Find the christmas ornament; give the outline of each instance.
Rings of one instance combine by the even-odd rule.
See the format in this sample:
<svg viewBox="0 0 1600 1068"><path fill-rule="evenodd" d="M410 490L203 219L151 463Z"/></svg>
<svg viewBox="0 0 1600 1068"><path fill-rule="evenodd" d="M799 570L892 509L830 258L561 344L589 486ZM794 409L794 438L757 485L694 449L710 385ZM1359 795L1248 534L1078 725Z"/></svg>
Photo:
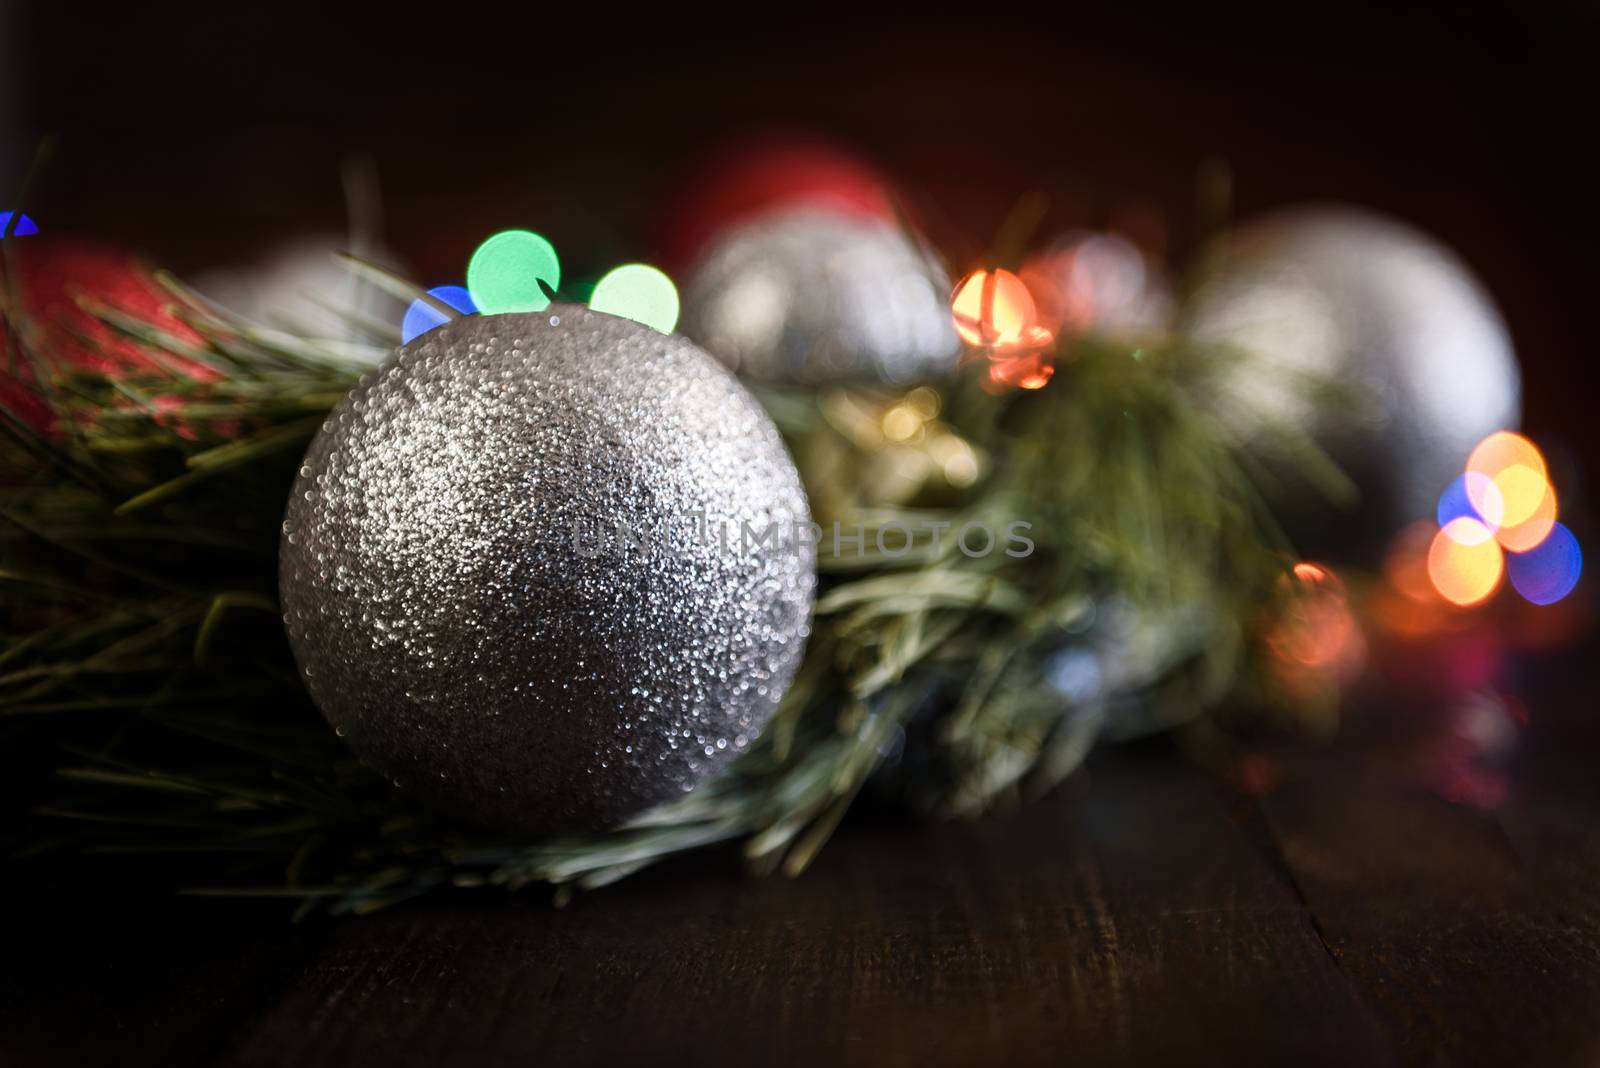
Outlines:
<svg viewBox="0 0 1600 1068"><path fill-rule="evenodd" d="M386 250L355 247L342 235L325 234L302 237L282 244L251 264L209 271L194 279L195 290L235 314L252 322L313 337L344 340L353 338L359 332L351 318L400 323L408 308L403 301L352 272L337 259L337 254L347 249L366 260L393 270L397 259Z"/></svg>
<svg viewBox="0 0 1600 1068"><path fill-rule="evenodd" d="M710 244L726 232L760 218L807 207L838 216L890 221L896 217L887 182L871 165L838 145L813 137L770 133L721 148L694 167L660 212L656 243L663 263L673 274L684 275L703 255Z"/></svg>
<svg viewBox="0 0 1600 1068"><path fill-rule="evenodd" d="M931 253L894 222L807 205L760 217L724 233L687 274L683 290L683 331L740 373L760 380L813 384L849 379L876 379L897 383L946 374L954 368L959 347L945 303L950 281Z"/></svg>
<svg viewBox="0 0 1600 1068"><path fill-rule="evenodd" d="M424 801L506 830L527 833L612 825L696 786L752 744L788 686L801 657L815 584L813 542L796 534L810 518L796 471L769 419L728 373L687 340L577 306L553 303L544 313L462 317L422 336L361 383L330 417L306 456L284 520L280 602L307 687L336 730L363 759Z"/></svg>
<svg viewBox="0 0 1600 1068"><path fill-rule="evenodd" d="M118 379L169 367L202 382L216 378L215 369L177 354L163 353L158 361L148 346L112 328L96 315L96 310L109 310L150 325L182 345L199 345L203 339L192 328L172 314L174 296L153 279L138 258L128 251L79 240L33 236L9 246L0 271L15 271L3 284L15 298L15 310L7 310L10 329L0 331L0 406L36 432L48 430L55 414L36 381L40 367L57 377L78 369ZM21 338L32 358L9 350L11 334Z"/></svg>
<svg viewBox="0 0 1600 1068"><path fill-rule="evenodd" d="M225 376L199 390L169 371L182 420L228 412L242 429L236 445L166 433L153 410L121 407L117 382L84 373L72 382L83 412L108 411L59 470L27 436L0 434L0 469L23 471L28 490L7 496L18 525L36 532L49 583L15 583L17 635L0 702L11 713L44 712L40 728L80 757L31 809L85 816L75 840L103 858L129 848L186 862L140 878L283 890L316 908L362 912L445 885L596 887L708 842L739 840L759 870L803 871L854 798L897 761L909 797L937 812L977 813L1047 789L1073 771L1095 736L1175 721L1217 700L1253 649L1238 643L1270 606L1283 561L1273 531L1216 420L1191 417L1196 391L1220 361L1178 336L1075 344L1071 380L1027 398L920 387L767 392L822 514L803 539L779 540L807 509L772 427L724 371L681 338L557 301L539 314L451 316L372 372L331 416L327 398L349 390L356 375L320 339L281 331L241 331L198 308L200 331L226 345ZM602 305L661 325L662 277L633 269L602 291ZM811 543L831 566L805 665L786 693L812 593ZM283 444L304 441L308 416L327 422L282 513ZM336 730L307 734L293 695L272 684L297 667ZM276 607L288 624L295 657L251 632ZM160 365L188 349L129 323ZM148 702L160 704L160 717L61 714ZM398 323L361 319L355 346L378 346ZM1092 655L1043 674L1044 659L1075 644ZM422 817L412 798L494 825ZM342 735L382 776L353 774ZM33 774L27 752L8 752L13 780ZM281 559L259 554L261 535L281 539ZM1158 708L1142 720L1130 704L1148 697ZM104 597L61 597L61 589L105 590ZM782 692L782 718L760 724ZM237 848L214 854L219 832Z"/></svg>
<svg viewBox="0 0 1600 1068"><path fill-rule="evenodd" d="M1211 259L1185 319L1198 341L1235 346L1248 354L1221 383L1212 404L1240 439L1272 452L1261 430L1275 421L1309 432L1350 475L1362 492L1362 510L1385 533L1433 512L1438 493L1454 478L1473 445L1488 432L1517 423L1520 400L1519 373L1505 325L1480 284L1456 256L1437 242L1404 224L1359 209L1329 207L1284 211L1238 228ZM1326 404L1306 387L1307 377L1325 379L1360 393L1359 408Z"/></svg>

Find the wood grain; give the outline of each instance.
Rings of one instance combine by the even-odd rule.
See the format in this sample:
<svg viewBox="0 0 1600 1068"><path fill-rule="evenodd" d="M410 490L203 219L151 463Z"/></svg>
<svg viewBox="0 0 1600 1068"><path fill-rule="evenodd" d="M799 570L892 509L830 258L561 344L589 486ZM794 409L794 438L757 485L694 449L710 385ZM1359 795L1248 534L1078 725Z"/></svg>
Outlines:
<svg viewBox="0 0 1600 1068"><path fill-rule="evenodd" d="M1589 1064L1600 1054L1600 847L1593 779L1574 767L1595 750L1591 732L1567 734L1533 725L1505 801L1493 811L1443 800L1401 772L1411 765L1362 740L1288 756L1286 783L1263 799L1241 796L1161 741L1099 751L1058 796L1006 818L946 826L892 822L868 814L851 822L801 881L744 879L731 853L693 857L557 910L539 893L473 892L425 901L357 921L284 925L281 913L238 912L238 906L181 902L142 918L67 914L20 933L0 984L0 1063L224 1063L240 1065L643 1063L899 1065L997 1063ZM1553 726L1580 718L1579 687L1567 685L1569 713Z"/></svg>

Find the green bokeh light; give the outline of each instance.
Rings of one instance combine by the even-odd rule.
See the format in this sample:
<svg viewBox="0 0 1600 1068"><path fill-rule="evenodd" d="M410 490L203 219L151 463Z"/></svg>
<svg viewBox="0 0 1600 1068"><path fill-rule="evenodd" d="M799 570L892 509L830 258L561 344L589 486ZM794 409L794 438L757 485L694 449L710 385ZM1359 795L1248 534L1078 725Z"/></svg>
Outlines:
<svg viewBox="0 0 1600 1068"><path fill-rule="evenodd" d="M467 268L467 287L476 306L485 314L538 311L548 307L550 300L539 283L543 281L551 290L558 289L560 280L559 261L552 245L540 235L524 230L509 230L495 234L483 242L473 254Z"/></svg>
<svg viewBox="0 0 1600 1068"><path fill-rule="evenodd" d="M617 266L599 280L590 299L590 309L636 321L663 333L670 333L676 325L680 308L677 290L668 276L657 268L640 263Z"/></svg>

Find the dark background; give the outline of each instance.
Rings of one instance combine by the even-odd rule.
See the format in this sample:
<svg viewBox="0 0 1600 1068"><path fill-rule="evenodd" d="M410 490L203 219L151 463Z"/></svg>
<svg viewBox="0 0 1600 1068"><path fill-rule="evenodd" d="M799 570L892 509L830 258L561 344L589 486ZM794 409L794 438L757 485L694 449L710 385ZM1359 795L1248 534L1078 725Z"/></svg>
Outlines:
<svg viewBox="0 0 1600 1068"><path fill-rule="evenodd" d="M377 12L293 2L257 8L12 3L8 22L14 141L0 189L13 196L30 144L54 134L54 150L34 183L29 206L47 227L122 238L183 272L239 262L296 233L344 228L343 163L370 159L381 181L389 242L427 282L458 279L473 246L494 228L528 225L552 236L575 274L650 253L651 213L675 174L707 148L742 132L779 126L834 135L882 164L956 265L985 247L1009 208L1033 188L1051 194L1049 229L1130 222L1181 262L1197 241L1196 178L1209 160L1231 167L1235 216L1302 200L1341 199L1385 210L1431 230L1463 254L1504 307L1525 369L1529 428L1591 453L1595 213L1594 118L1600 94L1600 14L1593 5L1519 4L1413 13L1343 5L1282 8L1246 21L1192 14L1179 7L1030 11L1027 5L971 5L962 17L869 15L850 7L766 7L721 15L642 19L625 11L510 12L504 4Z"/></svg>
<svg viewBox="0 0 1600 1068"><path fill-rule="evenodd" d="M896 1063L1076 1063L1589 1064L1600 1052L1600 807L1591 643L1517 670L1531 718L1501 807L1484 811L1417 785L1415 766L1451 756L1458 735L1409 694L1365 711L1403 737L1378 744L1358 730L1292 758L1281 787L1257 798L1218 780L1167 738L1098 751L1057 796L1016 816L967 827L851 821L801 882L740 880L732 851L681 860L555 912L538 892L450 894L357 921L286 926L281 905L175 899L156 906L89 885L57 912L14 908L0 993L0 1059L10 1063L555 1063L569 1060ZM246 261L286 237L345 226L341 168L366 157L382 179L388 240L427 282L458 279L472 247L495 228L529 225L553 237L574 275L649 252L653 207L678 170L725 137L775 124L832 134L880 162L956 264L984 247L1021 194L1049 192L1052 229L1163 218L1169 255L1179 265L1200 238L1196 178L1212 160L1231 167L1235 215L1312 199L1350 200L1409 219L1459 250L1504 308L1523 363L1528 429L1594 458L1596 166L1600 12L1580 5L1522 4L1428 15L1315 4L1242 23L1166 9L1034 12L1023 5L970 5L964 18L871 17L838 5L643 21L590 4L582 19L460 5L401 15L282 3L250 11L0 3L0 207L10 204L35 143L54 136L26 204L45 229L122 239L183 272Z"/></svg>

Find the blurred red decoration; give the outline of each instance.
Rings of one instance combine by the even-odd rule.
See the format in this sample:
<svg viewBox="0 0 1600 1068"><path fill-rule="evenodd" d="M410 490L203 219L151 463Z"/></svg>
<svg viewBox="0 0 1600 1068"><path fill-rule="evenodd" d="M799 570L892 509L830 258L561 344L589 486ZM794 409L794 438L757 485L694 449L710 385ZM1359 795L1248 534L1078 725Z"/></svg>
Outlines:
<svg viewBox="0 0 1600 1068"><path fill-rule="evenodd" d="M678 190L661 213L657 236L657 260L671 273L683 270L721 232L770 212L806 206L824 208L846 214L886 219L896 215L887 182L874 168L850 152L824 140L800 136L767 135L733 145L709 157Z"/></svg>
<svg viewBox="0 0 1600 1068"><path fill-rule="evenodd" d="M53 412L38 387L34 360L49 361L51 371L85 370L119 377L142 372L178 372L202 381L214 380L218 373L208 365L174 356L159 364L144 346L113 329L81 305L81 301L122 312L189 344L201 345L202 337L170 312L175 298L154 280L131 252L82 241L32 237L15 243L5 267L15 274L2 280L5 299L15 298L15 307L7 307L8 326L0 335L0 405L35 431L49 432ZM12 350L11 338L22 331L26 323L31 353Z"/></svg>

